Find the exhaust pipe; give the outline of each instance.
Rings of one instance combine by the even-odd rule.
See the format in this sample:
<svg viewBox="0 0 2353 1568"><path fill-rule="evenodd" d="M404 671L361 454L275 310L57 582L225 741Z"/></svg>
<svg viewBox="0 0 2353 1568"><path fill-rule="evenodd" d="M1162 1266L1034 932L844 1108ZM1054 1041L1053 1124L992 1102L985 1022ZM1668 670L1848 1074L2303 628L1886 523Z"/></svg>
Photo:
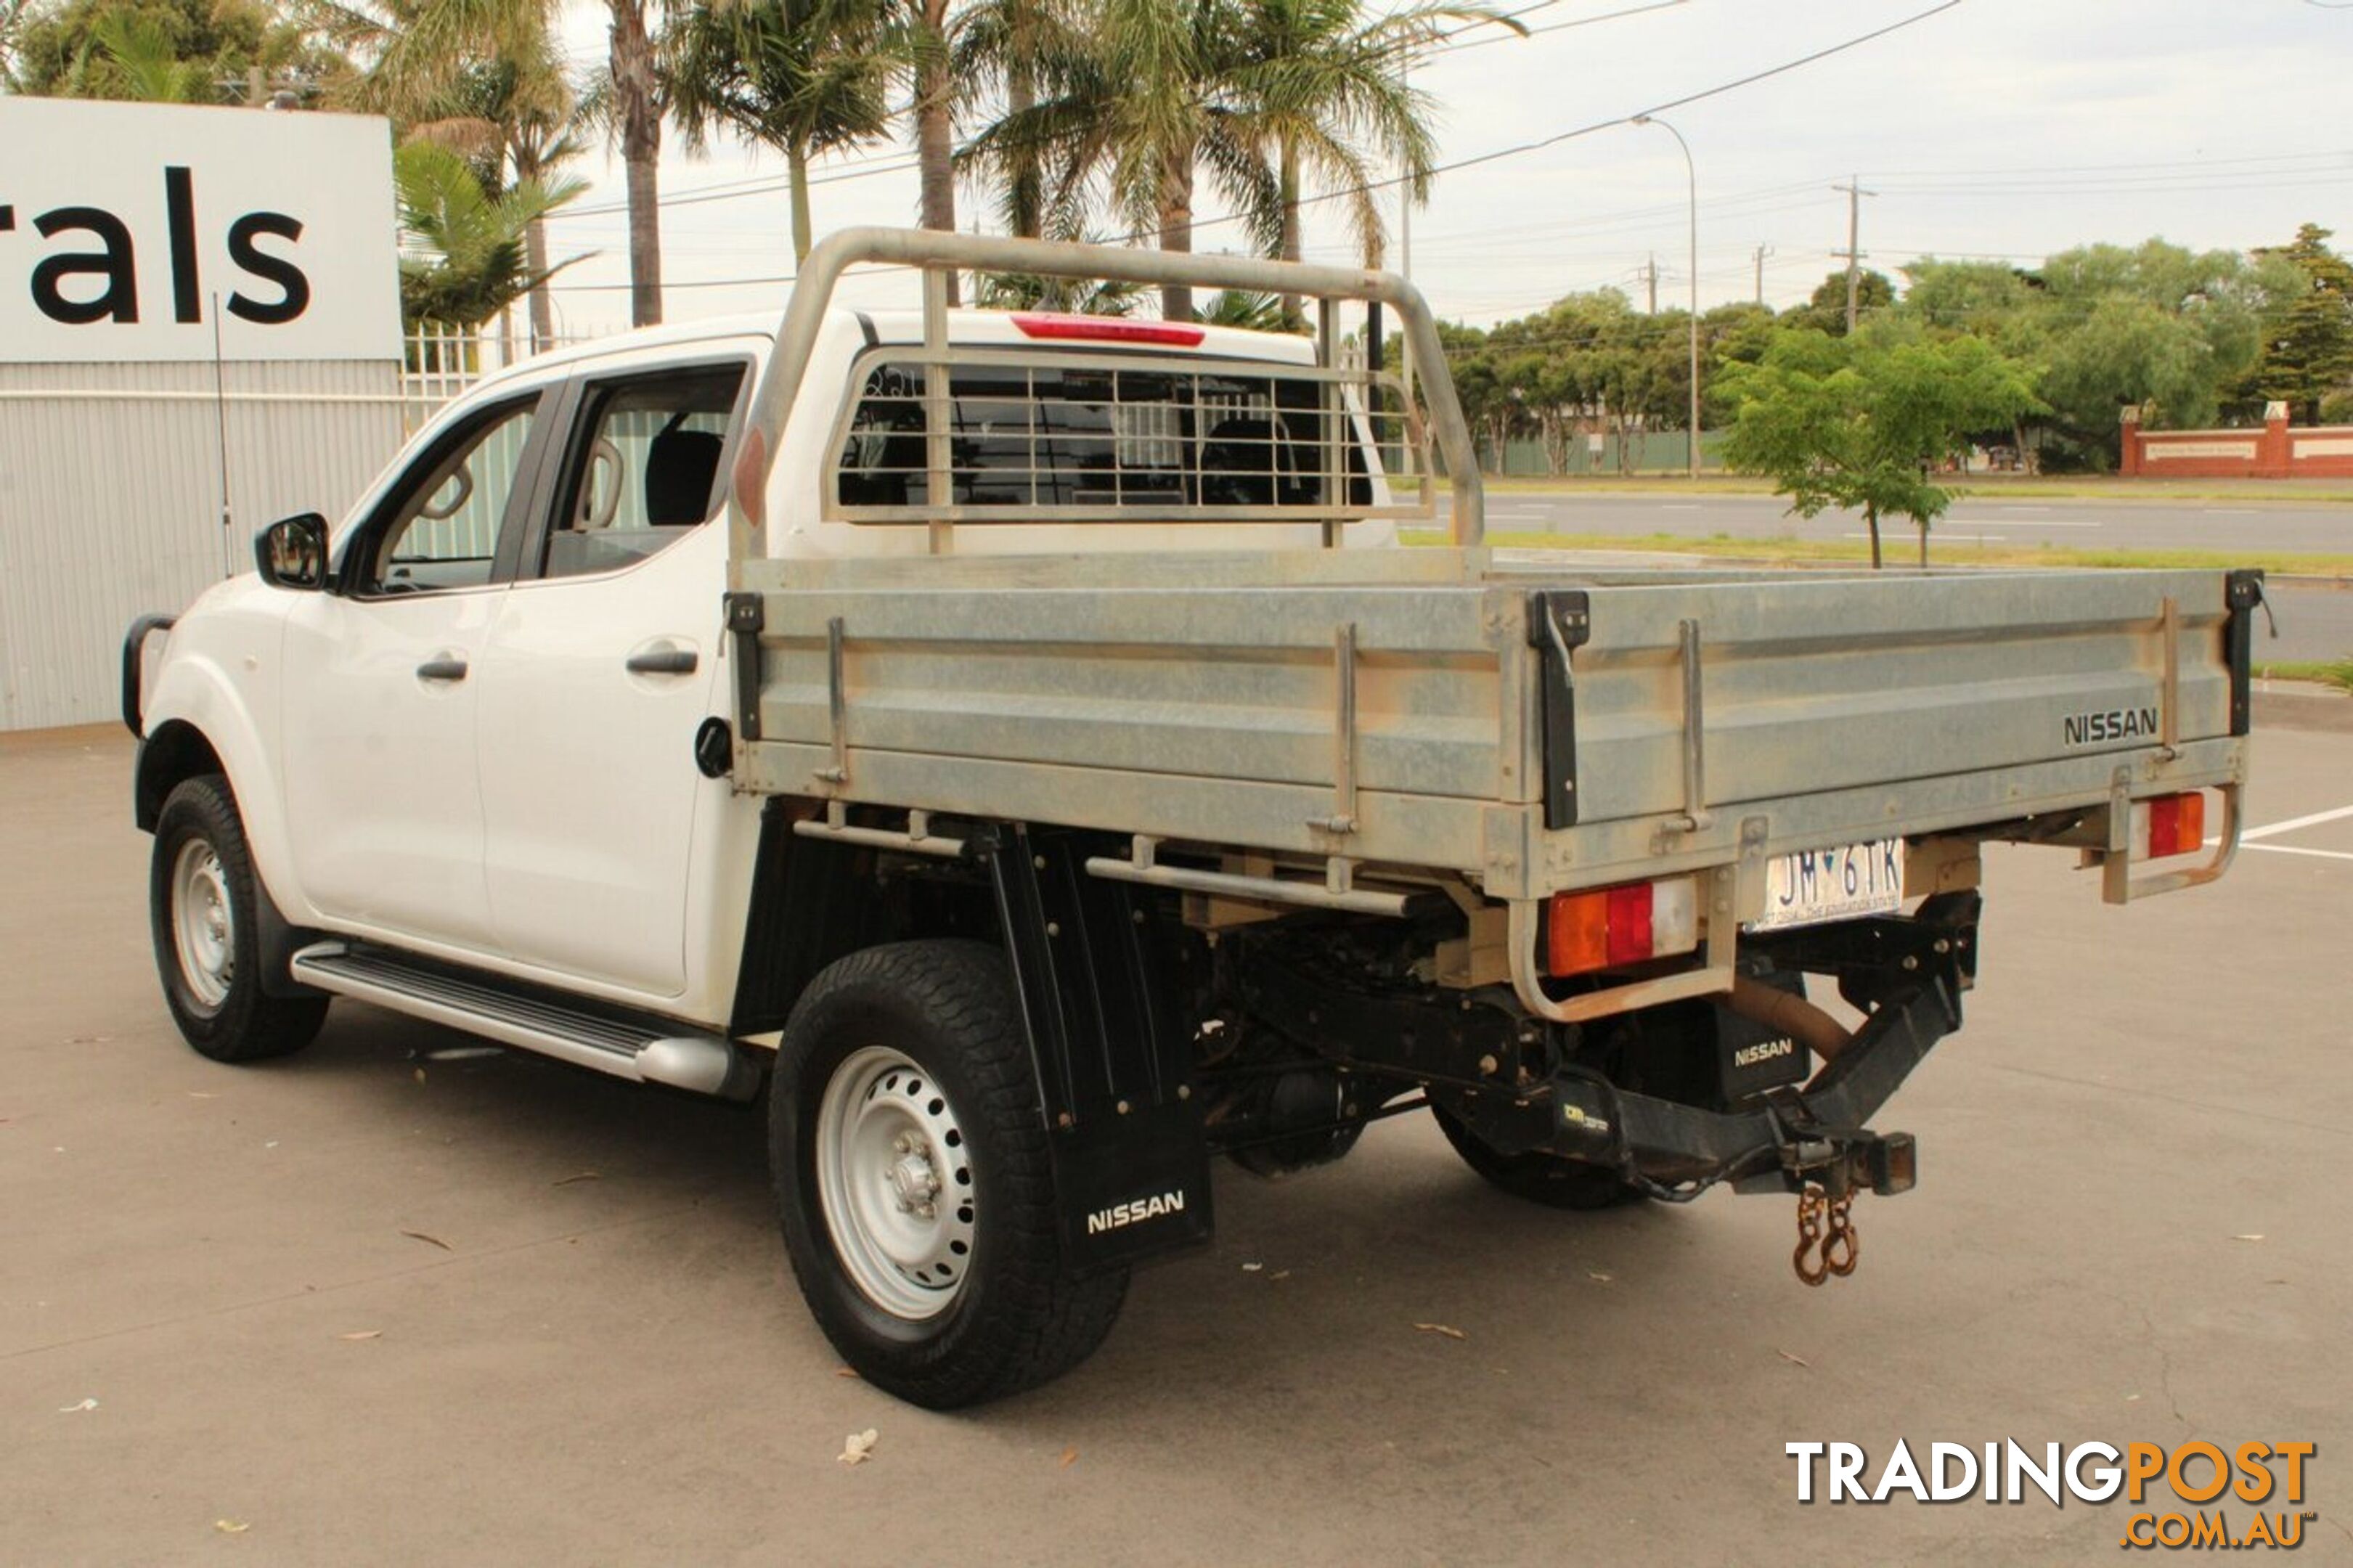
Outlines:
<svg viewBox="0 0 2353 1568"><path fill-rule="evenodd" d="M1777 1033L1789 1037L1828 1064L1852 1043L1853 1036L1831 1015L1802 998L1744 975L1736 975L1725 1005L1730 1010Z"/></svg>

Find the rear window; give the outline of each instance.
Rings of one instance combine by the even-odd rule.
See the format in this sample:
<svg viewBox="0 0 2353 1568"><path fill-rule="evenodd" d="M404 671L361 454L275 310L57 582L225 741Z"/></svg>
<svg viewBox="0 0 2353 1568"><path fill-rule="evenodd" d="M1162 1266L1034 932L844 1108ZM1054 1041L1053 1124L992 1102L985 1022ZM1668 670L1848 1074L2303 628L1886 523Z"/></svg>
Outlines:
<svg viewBox="0 0 2353 1568"><path fill-rule="evenodd" d="M949 366L944 422L949 434L949 504L984 513L994 507L1024 516L1058 509L1174 507L1231 510L1371 503L1372 492L1353 418L1324 410L1340 389L1312 368L1235 364L1158 368L983 362ZM927 373L925 364L882 359L864 365L839 458L833 500L843 509L933 506L926 440Z"/></svg>

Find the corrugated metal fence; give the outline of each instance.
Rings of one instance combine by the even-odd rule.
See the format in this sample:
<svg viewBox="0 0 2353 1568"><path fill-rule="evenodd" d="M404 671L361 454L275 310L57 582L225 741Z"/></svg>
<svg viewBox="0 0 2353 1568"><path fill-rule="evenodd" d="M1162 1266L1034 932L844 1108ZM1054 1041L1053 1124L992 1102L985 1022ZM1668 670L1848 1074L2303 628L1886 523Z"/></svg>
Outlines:
<svg viewBox="0 0 2353 1568"><path fill-rule="evenodd" d="M116 710L121 637L131 617L144 610L179 611L206 586L249 565L252 531L274 518L311 509L339 515L396 450L405 435L400 366L388 362L233 363L220 366L203 363L0 364L0 731L104 720Z"/></svg>
<svg viewBox="0 0 2353 1568"><path fill-rule="evenodd" d="M142 611L179 612L211 584L250 568L253 532L273 519L311 510L339 520L416 429L448 400L522 353L501 337L430 328L409 337L404 362L230 362L210 363L0 364L0 731L101 721L118 711L121 637Z"/></svg>

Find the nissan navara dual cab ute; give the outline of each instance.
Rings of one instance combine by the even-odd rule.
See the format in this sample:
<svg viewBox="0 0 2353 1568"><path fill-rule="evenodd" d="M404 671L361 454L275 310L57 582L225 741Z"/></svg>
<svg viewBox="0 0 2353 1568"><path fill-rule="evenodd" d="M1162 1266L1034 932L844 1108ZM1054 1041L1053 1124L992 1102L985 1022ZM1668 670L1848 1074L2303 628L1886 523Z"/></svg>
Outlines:
<svg viewBox="0 0 2353 1568"><path fill-rule="evenodd" d="M2236 846L2255 574L1636 572L1485 548L1476 458L1420 296L1389 274L944 235L854 229L814 251L781 317L663 328L544 357L488 378L439 413L340 521L306 514L263 531L255 570L133 628L124 679L164 1001L197 1051L237 1063L300 1050L342 996L632 1080L765 1103L783 1239L809 1309L854 1369L896 1395L941 1407L1015 1393L1073 1367L1107 1333L1137 1265L1211 1234L1213 1153L1269 1175L1337 1159L1373 1119L1426 1109L1472 1168L1504 1192L1564 1209L1688 1199L1719 1183L1799 1196L1801 1278L1852 1268L1854 1196L1914 1184L1913 1141L1866 1124L1960 1014L1977 969L1981 843L2027 841L2077 853L2110 903L2211 879ZM1149 321L948 310L944 279L957 269L1250 289L1304 300L1313 337ZM832 299L845 268L880 261L914 270L922 309L857 310ZM1361 363L1357 344L1400 331L1411 372Z"/></svg>

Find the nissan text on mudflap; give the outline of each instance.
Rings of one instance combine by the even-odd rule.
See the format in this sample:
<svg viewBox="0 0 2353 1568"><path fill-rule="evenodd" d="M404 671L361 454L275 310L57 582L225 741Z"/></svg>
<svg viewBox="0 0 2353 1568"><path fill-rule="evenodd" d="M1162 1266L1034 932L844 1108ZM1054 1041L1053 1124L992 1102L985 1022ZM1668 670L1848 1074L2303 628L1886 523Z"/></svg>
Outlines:
<svg viewBox="0 0 2353 1568"><path fill-rule="evenodd" d="M138 824L152 832L153 939L167 1004L192 1046L223 1062L299 1050L347 996L629 1079L746 1100L764 1089L785 1247L811 1311L860 1374L918 1405L965 1405L1037 1385L1083 1361L1111 1329L1135 1266L1211 1235L1213 1154L1271 1174L1339 1158L1374 1119L1427 1108L1470 1167L1504 1192L1567 1210L1692 1198L1716 1184L1799 1197L1799 1273L1811 1283L1854 1267L1853 1199L1913 1186L1914 1141L1866 1124L1939 1038L1957 1029L1978 958L1979 846L2007 840L2072 848L2115 903L2218 877L2239 835L2256 574L1618 572L1484 548L1478 467L1429 310L1409 284L1378 272L867 228L818 246L777 321L663 328L536 360L489 379L438 415L340 525L306 514L262 531L256 572L134 628L124 663ZM952 269L1246 289L1308 300L1313 338L1169 322L948 310ZM912 268L922 309L851 311L830 298L847 267ZM1403 374L1349 362L1342 317L1406 342ZM1399 525L1445 531L1429 548L1400 547Z"/></svg>

